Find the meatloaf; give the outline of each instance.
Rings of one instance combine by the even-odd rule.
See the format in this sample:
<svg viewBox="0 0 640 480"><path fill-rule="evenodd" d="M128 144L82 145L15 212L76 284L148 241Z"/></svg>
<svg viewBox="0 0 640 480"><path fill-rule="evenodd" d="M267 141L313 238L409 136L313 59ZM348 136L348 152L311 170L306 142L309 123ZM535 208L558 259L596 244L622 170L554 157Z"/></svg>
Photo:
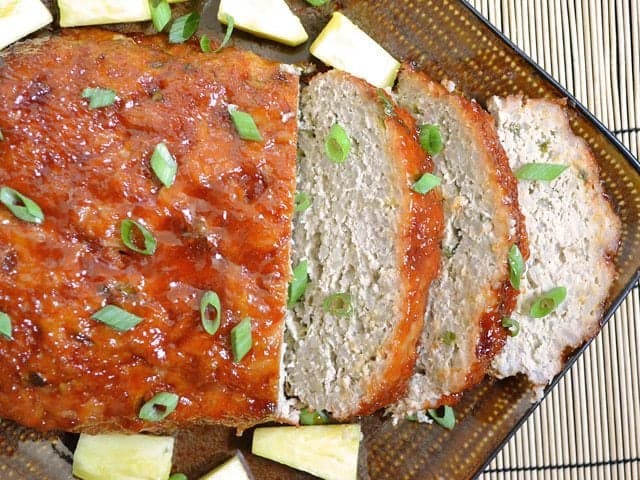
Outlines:
<svg viewBox="0 0 640 480"><path fill-rule="evenodd" d="M32 199L42 210L44 220L34 223L18 218L0 204L0 310L13 326L0 341L0 416L42 430L56 429L83 432L164 430L193 423L216 422L240 427L273 418L278 396L282 339L287 292L296 155L298 77L251 53L228 48L214 55L201 53L196 44L168 45L163 37L125 36L98 29L84 29L18 45L0 56L0 186ZM124 246L120 228L126 219L145 227L158 242L153 255L145 255ZM177 408L161 422L142 421L138 416L142 405L163 391L179 397ZM163 142L178 165L174 184L162 185L149 164L156 147ZM140 318L139 324L122 332L93 317L108 304ZM247 317L252 328L252 348L240 361L232 355L231 330ZM230 107L251 115L263 140L242 140L231 119ZM205 318L212 321L220 311L220 326L213 335L204 330L199 309L206 292L216 292L221 307L207 307ZM115 92L112 104L90 106L87 87ZM26 208L21 196L8 194L18 207ZM143 239L133 235L132 241L141 249Z"/></svg>

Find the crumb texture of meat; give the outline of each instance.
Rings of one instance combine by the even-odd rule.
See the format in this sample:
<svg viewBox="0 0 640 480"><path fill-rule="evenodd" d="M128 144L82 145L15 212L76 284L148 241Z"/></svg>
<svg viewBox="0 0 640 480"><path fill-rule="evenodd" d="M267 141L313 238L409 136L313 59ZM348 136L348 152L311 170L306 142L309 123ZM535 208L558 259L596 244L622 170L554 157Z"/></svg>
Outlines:
<svg viewBox="0 0 640 480"><path fill-rule="evenodd" d="M195 423L220 423L242 427L273 418L277 402L283 325L290 269L289 260L296 154L298 77L248 52L228 48L214 55L201 53L196 44L168 45L162 37L126 36L99 29L70 30L44 41L19 45L5 54L0 66L0 184L26 195L40 206L46 219L40 224L24 223L0 205L0 310L12 318L13 340L0 338L0 415L40 430L98 431L158 431ZM155 235L158 247L153 255L142 255L123 246L119 227L126 218L140 223ZM175 411L159 424L138 419L140 407L158 392L173 392L181 398ZM156 146L163 142L178 162L175 184L165 188L155 176L149 162ZM90 317L106 305L115 305L143 319L135 328L122 333ZM200 300L207 291L215 291L221 299L221 324L214 336L204 332L200 317ZM231 329L247 316L252 322L253 349L239 362L232 361ZM264 140L260 142L241 140L229 116L229 104L252 116ZM116 93L114 104L92 110L82 92L87 88L111 89Z"/></svg>

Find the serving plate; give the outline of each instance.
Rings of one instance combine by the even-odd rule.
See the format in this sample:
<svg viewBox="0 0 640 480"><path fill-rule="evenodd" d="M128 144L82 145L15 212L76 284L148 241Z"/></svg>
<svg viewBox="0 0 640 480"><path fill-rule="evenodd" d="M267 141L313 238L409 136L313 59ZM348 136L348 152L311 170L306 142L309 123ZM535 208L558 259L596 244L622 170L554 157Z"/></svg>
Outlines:
<svg viewBox="0 0 640 480"><path fill-rule="evenodd" d="M640 275L640 164L597 119L495 29L485 22L464 0L383 0L379 1L353 0L332 1L322 8L312 8L302 0L289 1L306 26L311 38L315 37L335 8L339 8L398 58L413 62L436 79L454 79L459 90L483 103L492 95L520 94L532 97L567 98L573 130L588 142L598 160L605 189L622 220L623 228L620 250L615 262L618 273L603 320L607 322ZM454 430L448 431L436 426L403 422L395 426L381 415L361 419L365 436L361 447L360 479L469 479L477 475L536 407L526 378L517 377L499 381L487 380L467 395L455 410L459 421ZM64 434L40 435L8 421L0 424L0 478L27 480L44 479L71 480L70 464L76 436ZM256 479L300 480L312 477L250 455L251 430L239 437L230 429L202 426L178 432L174 464L191 478L197 478L239 449L244 453ZM235 46L251 49L267 57L290 62L309 61L308 46L288 48L237 32L233 37ZM183 5L180 9L198 9L203 13L202 30L212 36L222 35L222 28L215 19L218 2L210 0ZM584 350L585 346L569 356L564 370L545 391L550 390ZM147 25L133 25L124 28L139 30Z"/></svg>

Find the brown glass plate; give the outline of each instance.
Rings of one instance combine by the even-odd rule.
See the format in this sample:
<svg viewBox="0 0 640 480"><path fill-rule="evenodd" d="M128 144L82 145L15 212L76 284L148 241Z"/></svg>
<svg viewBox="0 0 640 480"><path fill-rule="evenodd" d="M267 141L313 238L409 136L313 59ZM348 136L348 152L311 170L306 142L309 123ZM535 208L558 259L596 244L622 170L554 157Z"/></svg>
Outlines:
<svg viewBox="0 0 640 480"><path fill-rule="evenodd" d="M461 91L483 103L492 95L520 94L531 97L568 98L573 130L588 142L596 156L605 188L622 221L623 229L620 251L615 261L618 273L603 320L607 321L638 278L640 265L640 164L597 119L527 57L477 14L466 2L458 0L390 0L374 1L354 0L332 1L323 7L313 8L301 0L289 1L306 26L311 38L315 37L334 9L340 9L399 59L412 61L438 79L453 79ZM465 396L456 411L459 422L452 432L436 426L404 422L394 426L387 418L373 417L362 419L365 436L361 450L360 479L469 479L477 476L537 405L531 403L530 389L525 379L517 377L497 382L488 380ZM0 423L0 478L22 480L71 480L71 455L76 437L63 434L43 437L9 422ZM195 479L240 449L244 453L255 477L266 480L308 479L313 477L250 455L251 430L239 437L226 428L202 427L178 433L174 463L180 471ZM234 44L278 60L296 62L309 60L308 44L297 48L288 48L238 32L234 36ZM203 12L202 31L219 38L223 30L215 19L218 1L204 1L177 7L181 10L196 8ZM547 393L584 350L586 346L570 355L564 370L546 390ZM118 29L146 29L148 25L133 25Z"/></svg>

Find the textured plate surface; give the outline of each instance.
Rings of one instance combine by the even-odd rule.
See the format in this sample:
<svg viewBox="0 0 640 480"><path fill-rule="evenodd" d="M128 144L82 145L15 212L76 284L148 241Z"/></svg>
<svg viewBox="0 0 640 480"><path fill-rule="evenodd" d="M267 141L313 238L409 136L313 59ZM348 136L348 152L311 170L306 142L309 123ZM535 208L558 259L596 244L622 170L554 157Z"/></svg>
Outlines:
<svg viewBox="0 0 640 480"><path fill-rule="evenodd" d="M301 0L289 2L303 19L311 38L315 36L336 6L398 58L415 62L437 79L454 79L460 90L482 102L492 95L522 94L533 97L569 98L573 130L589 143L597 158L605 188L623 222L622 244L616 262L619 276L613 288L605 320L609 318L632 284L640 266L640 165L596 120L544 74L531 64L459 0L419 1L384 0L375 2L360 0L332 1L326 6L314 10ZM497 450L533 408L527 383L520 377L497 382L486 382L465 397L456 410L459 423L451 433L438 427L404 423L394 427L388 420L377 417L362 419L365 435L361 456L360 479L426 479L430 478L467 479L479 472ZM67 435L42 437L6 421L0 425L0 477L14 479L71 479L69 461L75 438ZM196 478L239 449L245 452L256 479L303 479L312 477L249 455L251 431L239 438L227 429L203 427L178 433L175 465L191 478ZM289 61L308 60L307 44L293 50L237 32L234 36L235 45L252 49L271 58ZM212 35L221 35L222 29L214 19L218 1L206 1L195 7L203 10L203 30ZM580 353L576 352L568 362L567 368ZM141 26L127 26L127 31Z"/></svg>

